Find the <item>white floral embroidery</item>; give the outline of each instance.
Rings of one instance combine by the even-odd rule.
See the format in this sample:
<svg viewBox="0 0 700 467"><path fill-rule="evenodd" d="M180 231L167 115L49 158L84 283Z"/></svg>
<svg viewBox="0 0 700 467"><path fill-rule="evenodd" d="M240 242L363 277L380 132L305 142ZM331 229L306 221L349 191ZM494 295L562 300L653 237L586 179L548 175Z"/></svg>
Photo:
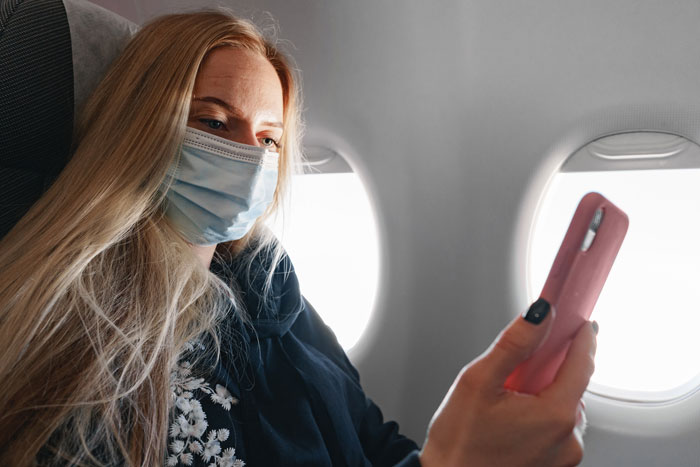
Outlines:
<svg viewBox="0 0 700 467"><path fill-rule="evenodd" d="M226 388L218 384L216 386L216 393L210 395L211 400L215 403L219 404L227 410L230 410L232 404L237 402Z"/></svg>
<svg viewBox="0 0 700 467"><path fill-rule="evenodd" d="M204 462L208 462L210 467L242 467L246 464L235 456L235 448L229 448L222 450L221 443L229 438L231 432L224 428L207 430L208 426L206 413L202 409L201 402L194 397L195 390L210 396L211 401L219 405L227 411L238 402L224 386L217 384L215 390L201 378L195 378L192 374L192 368L189 361L180 361L171 375L171 394L173 406L173 416L174 420L171 424L169 432L169 455L166 461L168 466L176 466L180 464L187 466L193 465L195 455L199 456ZM185 347L185 351L192 351L196 346L203 347L198 342L188 342Z"/></svg>

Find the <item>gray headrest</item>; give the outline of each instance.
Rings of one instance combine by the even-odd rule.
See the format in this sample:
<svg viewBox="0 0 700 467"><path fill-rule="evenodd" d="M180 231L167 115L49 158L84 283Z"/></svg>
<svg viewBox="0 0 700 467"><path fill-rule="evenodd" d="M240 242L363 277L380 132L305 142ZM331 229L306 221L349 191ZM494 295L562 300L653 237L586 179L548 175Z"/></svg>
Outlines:
<svg viewBox="0 0 700 467"><path fill-rule="evenodd" d="M63 0L69 24L72 47L74 86L74 102L76 111L82 108L86 100L102 78L111 62L115 59L131 37L137 30L137 25L122 17L101 7L84 0Z"/></svg>

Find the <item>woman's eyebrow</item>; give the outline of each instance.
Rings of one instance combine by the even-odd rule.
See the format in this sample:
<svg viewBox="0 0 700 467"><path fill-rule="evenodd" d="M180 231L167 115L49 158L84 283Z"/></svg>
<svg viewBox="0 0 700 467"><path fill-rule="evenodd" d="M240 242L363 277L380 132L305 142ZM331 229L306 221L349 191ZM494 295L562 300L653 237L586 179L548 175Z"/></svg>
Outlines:
<svg viewBox="0 0 700 467"><path fill-rule="evenodd" d="M204 97L193 97L193 102L207 102L215 104L220 106L227 110L231 114L235 117L242 117L242 112L225 101L213 96L206 96ZM266 126L270 126L274 127L283 128L282 122L274 121L266 121L261 124Z"/></svg>
<svg viewBox="0 0 700 467"><path fill-rule="evenodd" d="M279 128L283 128L283 124L281 122L275 121L266 121L261 123L263 124L261 125L275 127Z"/></svg>
<svg viewBox="0 0 700 467"><path fill-rule="evenodd" d="M225 101L216 97L210 96L203 97L193 97L193 102L207 102L215 104L220 106L236 117L240 116L242 113L236 108L231 105Z"/></svg>

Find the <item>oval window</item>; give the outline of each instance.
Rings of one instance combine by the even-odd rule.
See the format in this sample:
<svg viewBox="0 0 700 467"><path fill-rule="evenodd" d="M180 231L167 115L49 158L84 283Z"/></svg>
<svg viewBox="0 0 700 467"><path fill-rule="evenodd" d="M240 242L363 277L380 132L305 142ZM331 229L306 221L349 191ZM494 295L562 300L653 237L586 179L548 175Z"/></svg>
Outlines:
<svg viewBox="0 0 700 467"><path fill-rule="evenodd" d="M700 340L696 337L700 324L700 173L700 146L682 137L665 133L637 132L609 136L590 143L573 154L553 177L540 201L531 231L527 263L529 299L537 298L578 202L586 192L600 192L628 214L630 221L628 233L591 317L600 323L596 367L588 391L616 399L639 402L663 402L681 397L696 389L700 383Z"/></svg>
<svg viewBox="0 0 700 467"><path fill-rule="evenodd" d="M306 158L304 173L293 177L290 203L287 218L269 225L285 247L295 267L303 294L334 332L341 345L347 352L359 341L369 323L377 292L379 276L379 241L374 212L366 189L362 181L338 152L323 146L305 147Z"/></svg>

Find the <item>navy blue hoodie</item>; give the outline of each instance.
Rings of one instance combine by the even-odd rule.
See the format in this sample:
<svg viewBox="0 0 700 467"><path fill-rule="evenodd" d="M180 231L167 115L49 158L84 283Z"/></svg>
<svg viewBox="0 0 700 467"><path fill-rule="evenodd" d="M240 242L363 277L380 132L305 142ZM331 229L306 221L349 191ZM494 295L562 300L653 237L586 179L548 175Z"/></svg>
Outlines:
<svg viewBox="0 0 700 467"><path fill-rule="evenodd" d="M380 409L363 393L357 373L331 331L301 294L293 267L287 256L280 262L274 275L270 293L264 298L260 292L271 263L268 255L262 254L253 260L250 275L246 274L243 260L214 260L211 270L239 291L250 317L250 323L245 323L231 312L222 327L221 357L211 374L201 379L191 371L186 361L179 368L180 383L175 389L177 401L170 433L169 465L190 465L267 466L419 466L417 444L399 434L396 422L384 422Z"/></svg>

